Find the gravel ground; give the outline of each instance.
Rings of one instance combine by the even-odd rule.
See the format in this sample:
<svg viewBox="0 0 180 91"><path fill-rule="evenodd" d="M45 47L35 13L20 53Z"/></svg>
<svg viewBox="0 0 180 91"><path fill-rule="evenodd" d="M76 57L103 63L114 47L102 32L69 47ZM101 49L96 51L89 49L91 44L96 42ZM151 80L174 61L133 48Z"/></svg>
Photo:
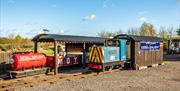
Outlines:
<svg viewBox="0 0 180 91"><path fill-rule="evenodd" d="M113 72L108 73L95 76L91 76L86 78L75 79L62 81L57 82L53 84L47 83L43 83L37 86L33 87L29 87L18 89L16 90L19 91L180 91L180 61L175 61L177 62L171 62L171 63L167 65L163 65L156 67L149 68L141 70L127 70L123 71Z"/></svg>

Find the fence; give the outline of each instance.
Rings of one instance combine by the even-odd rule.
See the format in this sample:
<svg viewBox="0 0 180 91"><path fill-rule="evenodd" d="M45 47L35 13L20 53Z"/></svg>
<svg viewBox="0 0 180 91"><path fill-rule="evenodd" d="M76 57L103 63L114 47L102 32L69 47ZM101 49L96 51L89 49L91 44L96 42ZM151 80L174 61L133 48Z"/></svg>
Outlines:
<svg viewBox="0 0 180 91"><path fill-rule="evenodd" d="M9 70L10 57L11 53L0 53L0 74L7 72L8 68Z"/></svg>

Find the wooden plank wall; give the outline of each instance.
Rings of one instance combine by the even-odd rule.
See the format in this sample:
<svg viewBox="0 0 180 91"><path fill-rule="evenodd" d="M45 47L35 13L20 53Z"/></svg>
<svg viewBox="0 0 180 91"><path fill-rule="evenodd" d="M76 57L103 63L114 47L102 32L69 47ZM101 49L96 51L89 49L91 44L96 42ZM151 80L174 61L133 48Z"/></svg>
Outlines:
<svg viewBox="0 0 180 91"><path fill-rule="evenodd" d="M140 42L135 42L135 64L138 66L149 66L153 64L158 64L162 63L163 59L163 45L162 44L164 43L161 43L160 48L160 50L154 51L140 51Z"/></svg>
<svg viewBox="0 0 180 91"><path fill-rule="evenodd" d="M5 63L9 63L11 53L0 53L0 63L5 62Z"/></svg>
<svg viewBox="0 0 180 91"><path fill-rule="evenodd" d="M83 52L83 43L66 43L66 45L65 45L67 50L65 51L68 52Z"/></svg>

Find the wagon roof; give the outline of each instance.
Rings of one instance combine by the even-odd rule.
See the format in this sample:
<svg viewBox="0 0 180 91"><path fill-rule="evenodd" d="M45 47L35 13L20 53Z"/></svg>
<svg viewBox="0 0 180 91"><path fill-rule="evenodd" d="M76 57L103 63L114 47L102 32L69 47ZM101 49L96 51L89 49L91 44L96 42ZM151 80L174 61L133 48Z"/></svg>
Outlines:
<svg viewBox="0 0 180 91"><path fill-rule="evenodd" d="M50 42L54 41L67 42L72 42L85 43L83 42L88 43L105 43L106 38L96 37L82 36L69 35L65 35L51 34L40 34L36 36L32 39L32 41L37 42Z"/></svg>
<svg viewBox="0 0 180 91"><path fill-rule="evenodd" d="M150 41L157 42L162 41L162 39L158 37L152 36L145 36L131 35L121 34L116 36L113 38L123 39L127 39L137 41Z"/></svg>

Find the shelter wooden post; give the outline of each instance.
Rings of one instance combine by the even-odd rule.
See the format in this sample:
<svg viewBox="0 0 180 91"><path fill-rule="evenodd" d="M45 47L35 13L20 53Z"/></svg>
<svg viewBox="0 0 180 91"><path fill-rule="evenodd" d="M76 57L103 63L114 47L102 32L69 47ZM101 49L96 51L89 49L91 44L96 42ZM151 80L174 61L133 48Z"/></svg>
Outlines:
<svg viewBox="0 0 180 91"><path fill-rule="evenodd" d="M85 48L86 50L86 45L84 41L83 46L83 68L85 68L86 58L86 51Z"/></svg>
<svg viewBox="0 0 180 91"><path fill-rule="evenodd" d="M169 55L170 51L170 40L168 40L168 47L167 52Z"/></svg>
<svg viewBox="0 0 180 91"><path fill-rule="evenodd" d="M34 53L37 53L38 51L38 43L39 42L35 41L34 46Z"/></svg>
<svg viewBox="0 0 180 91"><path fill-rule="evenodd" d="M104 46L107 46L107 40L105 40Z"/></svg>
<svg viewBox="0 0 180 91"><path fill-rule="evenodd" d="M57 41L54 41L54 75L58 74L58 70L57 57Z"/></svg>

